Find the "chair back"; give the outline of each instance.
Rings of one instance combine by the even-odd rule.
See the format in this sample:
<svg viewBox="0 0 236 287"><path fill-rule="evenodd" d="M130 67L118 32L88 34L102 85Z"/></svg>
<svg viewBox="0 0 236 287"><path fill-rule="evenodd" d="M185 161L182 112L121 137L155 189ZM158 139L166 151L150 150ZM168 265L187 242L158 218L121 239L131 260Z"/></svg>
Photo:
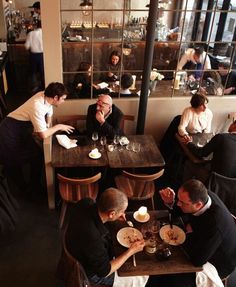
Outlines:
<svg viewBox="0 0 236 287"><path fill-rule="evenodd" d="M58 116L55 121L56 124L64 123L63 124L74 126L75 130L84 132L86 128L86 121L87 115L67 115L63 116Z"/></svg>
<svg viewBox="0 0 236 287"><path fill-rule="evenodd" d="M132 115L123 115L122 120L121 118L120 128L123 132L125 127L125 122L128 121L134 121L135 117Z"/></svg>
<svg viewBox="0 0 236 287"><path fill-rule="evenodd" d="M221 199L232 214L232 215L236 216L236 178L231 178L224 176L221 175L215 172L212 172L209 181L208 187L212 192L216 193L219 197Z"/></svg>
<svg viewBox="0 0 236 287"><path fill-rule="evenodd" d="M65 287L91 287L91 285L88 279L83 267L69 252L66 247L65 237L66 233L66 228L63 233L62 240L62 251L60 259L58 264L56 273L57 277L65 282Z"/></svg>
<svg viewBox="0 0 236 287"><path fill-rule="evenodd" d="M126 193L129 199L136 200L143 200L147 199L152 198L155 192L154 180L155 180L162 176L164 172L164 168L162 170L156 173L152 174L135 174L128 172L124 170L122 171L122 175L117 177L116 178L115 180L118 188L119 188Z"/></svg>
<svg viewBox="0 0 236 287"><path fill-rule="evenodd" d="M70 178L60 175L62 174L57 174L57 177L59 181L59 188L60 194L63 200L67 202L76 202L83 198L88 197L89 197L95 200L97 196L98 190L98 181L101 177L101 173L99 173L91 177L85 178Z"/></svg>

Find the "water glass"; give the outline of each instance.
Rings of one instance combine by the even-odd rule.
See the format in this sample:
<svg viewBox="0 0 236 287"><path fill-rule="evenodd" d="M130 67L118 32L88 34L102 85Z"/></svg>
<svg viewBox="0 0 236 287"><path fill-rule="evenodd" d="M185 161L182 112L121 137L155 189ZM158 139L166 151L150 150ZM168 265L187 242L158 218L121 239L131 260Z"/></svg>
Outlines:
<svg viewBox="0 0 236 287"><path fill-rule="evenodd" d="M138 143L134 142L132 148L133 151L137 153L140 152L140 147L141 149L140 143Z"/></svg>
<svg viewBox="0 0 236 287"><path fill-rule="evenodd" d="M98 139L98 132L93 132L92 135L92 139L94 142L94 147L96 147L96 142Z"/></svg>
<svg viewBox="0 0 236 287"><path fill-rule="evenodd" d="M126 143L126 138L125 137L121 137L119 141L120 145L120 147L119 151L122 151L123 149L123 147Z"/></svg>
<svg viewBox="0 0 236 287"><path fill-rule="evenodd" d="M100 141L100 143L102 147L101 146L101 151L102 151L106 150L103 148L106 146L107 140L105 136L101 136Z"/></svg>
<svg viewBox="0 0 236 287"><path fill-rule="evenodd" d="M114 146L115 144L114 149L116 150L120 140L120 136L119 135L115 135L113 140Z"/></svg>

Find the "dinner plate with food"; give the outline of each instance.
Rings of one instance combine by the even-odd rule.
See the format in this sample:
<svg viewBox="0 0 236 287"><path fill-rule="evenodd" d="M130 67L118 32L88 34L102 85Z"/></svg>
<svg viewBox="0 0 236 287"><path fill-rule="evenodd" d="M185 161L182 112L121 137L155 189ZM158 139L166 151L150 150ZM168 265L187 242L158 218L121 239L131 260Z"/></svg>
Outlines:
<svg viewBox="0 0 236 287"><path fill-rule="evenodd" d="M138 230L136 228L130 227L125 227L121 229L120 229L117 234L117 241L123 246L129 248L131 244L135 242L143 239L142 233Z"/></svg>
<svg viewBox="0 0 236 287"><path fill-rule="evenodd" d="M174 245L176 246L181 244L184 243L184 242L186 238L185 232L179 227L175 225L172 225L172 229L169 224L167 225L165 225L161 228L159 233L162 240L166 243L171 244L169 245Z"/></svg>

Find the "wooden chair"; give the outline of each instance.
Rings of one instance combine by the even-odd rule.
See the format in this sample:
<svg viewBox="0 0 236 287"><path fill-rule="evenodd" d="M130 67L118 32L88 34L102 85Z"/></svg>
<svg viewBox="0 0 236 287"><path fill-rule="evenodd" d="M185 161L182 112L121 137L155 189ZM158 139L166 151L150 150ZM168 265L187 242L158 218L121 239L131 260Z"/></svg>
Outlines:
<svg viewBox="0 0 236 287"><path fill-rule="evenodd" d="M61 197L63 201L60 216L59 224L60 228L62 228L67 208L67 204L70 203L74 203L78 202L81 198L89 197L95 200L97 196L99 187L98 186L98 181L101 177L101 173L99 173L91 177L85 178L70 178L60 175L62 174L57 174L57 177L59 181L59 190Z"/></svg>
<svg viewBox="0 0 236 287"><path fill-rule="evenodd" d="M126 120L127 121L134 121L135 117L132 115L123 115L120 126L121 130L124 130Z"/></svg>
<svg viewBox="0 0 236 287"><path fill-rule="evenodd" d="M90 283L83 267L78 260L71 255L68 250L66 246L65 238L66 232L66 228L65 230L62 237L62 250L60 259L58 264L56 273L57 277L65 282L65 287L93 287L94 285ZM99 285L101 284L95 286L99 287L107 287L104 285Z"/></svg>
<svg viewBox="0 0 236 287"><path fill-rule="evenodd" d="M59 116L57 117L55 122L58 124L61 123L73 126L76 130L83 131L86 129L86 121L87 115L67 115L63 116Z"/></svg>
<svg viewBox="0 0 236 287"><path fill-rule="evenodd" d="M154 211L154 208L155 210L153 197L155 192L155 187L154 180L155 180L162 176L164 172L164 169L156 173L152 174L136 174L130 173L124 170L122 171L122 175L117 176L115 177L115 181L117 188L126 193L129 199L130 200L137 201L141 201L149 199L151 199L152 207Z"/></svg>

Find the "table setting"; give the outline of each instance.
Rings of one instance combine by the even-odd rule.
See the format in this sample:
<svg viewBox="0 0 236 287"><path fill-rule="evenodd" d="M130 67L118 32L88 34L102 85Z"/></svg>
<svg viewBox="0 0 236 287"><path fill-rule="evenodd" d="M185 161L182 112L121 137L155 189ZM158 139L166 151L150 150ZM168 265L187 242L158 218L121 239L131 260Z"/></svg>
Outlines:
<svg viewBox="0 0 236 287"><path fill-rule="evenodd" d="M127 248L134 242L141 239L145 239L145 247L143 251L137 253L125 262L118 270L118 275L122 277L131 276L139 276L168 274L189 273L201 271L202 267L197 267L192 264L181 246L186 238L184 230L183 221L180 219L171 219L171 224L169 221L169 210L148 210L145 206L141 206L138 210L126 213L126 221L117 221L110 223L109 227L112 237L115 256L119 256ZM143 220L146 222L139 222Z"/></svg>

